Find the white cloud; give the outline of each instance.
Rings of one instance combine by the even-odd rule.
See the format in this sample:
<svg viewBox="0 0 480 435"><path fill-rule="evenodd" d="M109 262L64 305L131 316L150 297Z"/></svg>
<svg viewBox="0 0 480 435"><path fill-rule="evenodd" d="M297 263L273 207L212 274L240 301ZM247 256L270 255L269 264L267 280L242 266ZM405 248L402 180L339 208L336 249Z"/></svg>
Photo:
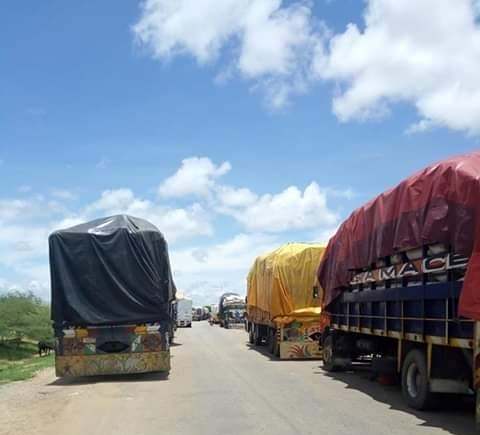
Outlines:
<svg viewBox="0 0 480 435"><path fill-rule="evenodd" d="M21 185L23 186L19 186L17 190L21 193L28 193L32 191L32 187L28 185Z"/></svg>
<svg viewBox="0 0 480 435"><path fill-rule="evenodd" d="M331 39L328 52L318 56L316 70L319 77L338 81L342 86L339 94L333 100L333 110L340 120L362 119L387 114L390 102L408 102L415 106L422 119L417 125L410 128L411 132L423 131L434 125L445 126L455 130L464 130L471 133L480 133L480 89L478 85L478 73L480 69L480 27L476 21L472 0L424 0L420 2L388 0L369 0L365 16L365 29L361 30L355 24L350 24L344 33L336 35Z"/></svg>
<svg viewBox="0 0 480 435"><path fill-rule="evenodd" d="M46 262L48 251L48 236L52 229L51 222L60 218L66 213L66 209L60 204L55 201L46 200L41 194L20 200L16 199L0 199L0 224L3 228L0 232L0 264L13 270L22 275L27 274L32 265L39 260Z"/></svg>
<svg viewBox="0 0 480 435"><path fill-rule="evenodd" d="M173 267L177 271L194 274L200 272L222 271L227 272L242 270L249 266L254 257L274 247L275 236L257 233L255 234L247 234L241 233L224 242L201 248L196 246L180 250L173 250L171 255ZM198 255L200 251L203 255Z"/></svg>
<svg viewBox="0 0 480 435"><path fill-rule="evenodd" d="M151 204L150 201L136 198L132 190L125 188L108 190L102 192L100 198L87 206L85 212L86 215L94 215L100 212L110 215L120 214L123 213L135 215L151 208Z"/></svg>
<svg viewBox="0 0 480 435"><path fill-rule="evenodd" d="M48 300L50 297L50 286L49 281L26 280L14 281L10 281L0 278L0 294L15 291L24 291L31 292L37 296L44 300Z"/></svg>
<svg viewBox="0 0 480 435"><path fill-rule="evenodd" d="M302 92L309 81L310 63L312 59L312 54L322 37L320 32L316 29L311 14L312 1L303 0L288 3L281 0L147 0L143 3L141 18L133 27L137 41L148 48L156 58L165 59L184 54L193 56L201 64L216 60L223 48L232 47L232 64L226 68L230 74L233 68L244 78L254 80L258 86L265 90L268 102L274 107L281 107L286 103L290 94Z"/></svg>
<svg viewBox="0 0 480 435"><path fill-rule="evenodd" d="M191 54L201 63L207 62L218 56L220 48L231 36L241 28L239 22L248 8L249 0L224 0L220 1L210 0L145 0L142 6L142 15L139 21L133 28L135 35L141 43L146 44L157 58L170 57L177 54Z"/></svg>
<svg viewBox="0 0 480 435"><path fill-rule="evenodd" d="M181 239L188 239L197 236L211 236L214 231L209 219L208 214L200 204L194 204L186 208L168 209L158 215L152 214L150 217L151 221L158 226L165 235L169 242Z"/></svg>
<svg viewBox="0 0 480 435"><path fill-rule="evenodd" d="M194 203L184 208L175 208L137 197L130 189L105 190L97 200L75 211L68 210L62 202L49 200L42 195L38 195L23 199L0 199L0 223L2 227L0 234L0 267L9 271L6 276L12 276L16 279L5 280L5 275L1 277L8 285L0 285L4 290L16 285L16 288L31 289L43 297L49 296L47 290L49 284L48 263L48 235L56 229L67 228L98 217L115 214L126 213L145 218L159 227L170 243L200 235L211 235L213 231L209 215L201 205ZM64 201L68 201L68 195L60 195ZM35 285L29 286L32 281Z"/></svg>
<svg viewBox="0 0 480 435"><path fill-rule="evenodd" d="M34 220L37 222L50 218L54 215L60 214L64 212L64 208L63 205L56 201L47 201L44 196L38 195L26 197L22 195L22 199L12 198L0 198L0 223L9 223L13 222L17 224L20 222L26 222Z"/></svg>
<svg viewBox="0 0 480 435"><path fill-rule="evenodd" d="M300 230L312 228L319 226L330 226L336 224L338 216L327 206L327 192L333 196L340 196L350 198L353 194L352 190L320 189L317 183L312 183L302 192L297 186L291 186L278 194L267 194L260 196L245 187L239 188L221 184L217 179L232 168L228 162L217 166L209 159L196 157L183 160L181 167L174 175L168 178L161 184L159 191L162 196L178 197L188 195L196 195L208 200L210 206L214 208L216 212L234 217L239 222L249 231L279 232L291 230ZM117 197L112 201L116 204L121 202Z"/></svg>
<svg viewBox="0 0 480 435"><path fill-rule="evenodd" d="M30 206L28 202L24 200L12 199L0 199L0 221L5 220L10 220L22 215L24 213L26 213Z"/></svg>
<svg viewBox="0 0 480 435"><path fill-rule="evenodd" d="M76 199L76 195L70 191L65 189L52 189L51 194L54 197L63 200L71 200Z"/></svg>
<svg viewBox="0 0 480 435"><path fill-rule="evenodd" d="M227 291L235 291L241 294L245 294L246 282L246 276L256 256L274 249L280 243L280 239L272 235L258 234L245 234L241 233L221 243L205 247L194 246L179 250L171 250L171 261L177 286L194 299L194 304L203 304L217 302L220 295Z"/></svg>
<svg viewBox="0 0 480 435"><path fill-rule="evenodd" d="M216 187L216 192L217 198L222 208L232 208L243 207L248 206L252 204L257 200L258 196L247 188L236 188L229 186L224 185Z"/></svg>
<svg viewBox="0 0 480 435"><path fill-rule="evenodd" d="M230 171L231 167L230 162L224 162L218 166L213 163L209 158L203 157L192 157L183 160L181 166L175 174L165 180L159 187L158 192L163 197L179 197L191 195L203 197L208 196L215 183L215 180Z"/></svg>
<svg viewBox="0 0 480 435"><path fill-rule="evenodd" d="M205 157L192 157L183 161L177 171L159 186L160 195L150 199L139 196L128 188L105 190L92 202L79 206L71 202L69 192L60 192L53 201L51 195L24 195L20 198L0 199L0 270L8 270L8 274L0 277L0 290L16 285L20 288L33 290L44 297L48 297L48 235L56 229L67 228L99 217L125 213L149 220L163 232L170 245L172 263L179 288L187 291L199 301L212 302L223 292L229 290L244 292L246 272L256 256L292 239L292 234L307 236L317 234L322 238L337 225L337 216L326 203L329 196L350 197L351 190L322 189L314 182L303 190L293 185L280 192L261 195L247 188L224 184L220 178L232 169L229 162L217 164ZM227 240L215 243L208 239L198 240L196 236L212 236L215 218L220 216L242 225L241 233L233 236L226 234ZM194 196L185 206L179 207L171 201L186 195ZM227 234L232 230L228 225L221 229Z"/></svg>
<svg viewBox="0 0 480 435"><path fill-rule="evenodd" d="M250 231L279 232L291 230L300 230L318 227L331 226L337 223L338 216L327 206L327 194L320 189L317 183L313 182L302 192L297 186L291 186L277 194L266 194L260 197L254 202L244 208L228 208L223 211L232 215Z"/></svg>
<svg viewBox="0 0 480 435"><path fill-rule="evenodd" d="M0 263L11 266L18 266L22 262L47 254L47 239L49 231L45 226L39 225L31 225L25 224L21 225L13 224L4 224L0 233Z"/></svg>
<svg viewBox="0 0 480 435"><path fill-rule="evenodd" d="M312 235L312 239L313 241L322 245L327 246L328 243L330 239L337 231L339 227L339 225L336 225L324 228L323 228L318 231L314 231Z"/></svg>
<svg viewBox="0 0 480 435"><path fill-rule="evenodd" d="M162 231L169 242L201 235L211 235L213 231L208 214L200 204L195 203L185 208L173 208L160 205L151 201L136 197L130 189L122 188L124 189L108 190L103 192L98 200L87 206L84 211L84 217L83 221L97 217L120 214L127 214L143 218L148 220L154 224Z"/></svg>
<svg viewBox="0 0 480 435"><path fill-rule="evenodd" d="M289 75L296 72L301 60L297 50L308 47L312 41L316 42L312 36L310 7L303 3L294 3L288 7L282 7L282 1L258 1L251 2L244 19L244 33L239 61L239 69L248 77L256 77L270 74Z"/></svg>
<svg viewBox="0 0 480 435"><path fill-rule="evenodd" d="M412 134L421 133L429 131L435 128L435 124L433 121L426 119L421 119L421 120L409 126L405 131L405 133L409 135Z"/></svg>
<svg viewBox="0 0 480 435"><path fill-rule="evenodd" d="M48 300L50 297L50 285L49 281L39 281L34 279L25 283L21 288L31 292L38 296L44 300Z"/></svg>
<svg viewBox="0 0 480 435"><path fill-rule="evenodd" d="M80 224L86 221L87 220L86 216L74 214L72 214L61 219L53 222L51 225L52 231L57 230L69 228Z"/></svg>
<svg viewBox="0 0 480 435"><path fill-rule="evenodd" d="M147 48L157 59L170 59L178 55L191 55L201 64L228 59L214 75L221 81L237 74L253 83L252 89L262 89L271 108L283 107L292 95L306 92L315 80L335 82L337 91L333 99L333 112L342 122L386 117L390 112L391 105L400 102L413 104L421 119L408 129L409 133L425 131L437 125L474 134L480 133L480 90L477 77L480 70L480 51L479 0L402 0L368 0L364 16L365 26L350 24L343 33L332 34L321 20L313 16L313 2L307 0L147 0L142 5L140 20L132 28L139 43Z"/></svg>

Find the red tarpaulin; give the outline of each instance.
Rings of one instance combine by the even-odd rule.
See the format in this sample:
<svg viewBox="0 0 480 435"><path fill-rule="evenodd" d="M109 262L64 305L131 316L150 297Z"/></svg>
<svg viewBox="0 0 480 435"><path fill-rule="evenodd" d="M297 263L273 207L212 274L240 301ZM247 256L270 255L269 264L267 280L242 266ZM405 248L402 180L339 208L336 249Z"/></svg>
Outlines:
<svg viewBox="0 0 480 435"><path fill-rule="evenodd" d="M341 293L349 285L355 270L368 267L379 259L402 251L435 243L442 243L450 245L453 252L470 257L459 305L459 315L480 320L480 151L469 154L451 158L428 167L408 178L392 189L385 192L352 213L329 242L318 272L319 283L325 289L327 305Z"/></svg>

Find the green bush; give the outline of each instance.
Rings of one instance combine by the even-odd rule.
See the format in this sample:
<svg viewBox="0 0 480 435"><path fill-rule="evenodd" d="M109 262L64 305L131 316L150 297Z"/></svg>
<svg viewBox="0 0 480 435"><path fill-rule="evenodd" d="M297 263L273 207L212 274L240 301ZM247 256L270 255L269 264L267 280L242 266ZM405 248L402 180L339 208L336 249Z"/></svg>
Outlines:
<svg viewBox="0 0 480 435"><path fill-rule="evenodd" d="M37 297L29 292L14 291L0 296L0 341L13 340L11 339L21 340L25 338L33 340L52 340L52 331L49 306L44 303Z"/></svg>

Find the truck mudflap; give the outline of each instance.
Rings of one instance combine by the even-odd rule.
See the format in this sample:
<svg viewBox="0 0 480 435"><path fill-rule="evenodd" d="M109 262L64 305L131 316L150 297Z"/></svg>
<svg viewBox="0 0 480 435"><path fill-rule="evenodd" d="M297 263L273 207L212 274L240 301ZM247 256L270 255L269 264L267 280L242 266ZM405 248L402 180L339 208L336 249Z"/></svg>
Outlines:
<svg viewBox="0 0 480 435"><path fill-rule="evenodd" d="M170 350L165 351L136 353L125 353L84 355L56 356L55 360L56 374L57 377L64 377L69 376L73 377L80 376L107 375L140 373L153 372L170 372Z"/></svg>

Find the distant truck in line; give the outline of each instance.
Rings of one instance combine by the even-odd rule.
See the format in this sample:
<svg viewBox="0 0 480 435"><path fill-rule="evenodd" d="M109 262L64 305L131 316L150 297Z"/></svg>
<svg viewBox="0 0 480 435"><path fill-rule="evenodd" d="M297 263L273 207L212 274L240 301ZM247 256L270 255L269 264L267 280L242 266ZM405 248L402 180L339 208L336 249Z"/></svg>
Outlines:
<svg viewBox="0 0 480 435"><path fill-rule="evenodd" d="M177 299L175 303L176 307L177 319L177 327L183 327L192 328L192 300L185 296L180 297L182 298Z"/></svg>
<svg viewBox="0 0 480 435"><path fill-rule="evenodd" d="M323 293L316 281L316 273L325 248L321 245L300 243L290 243L271 252L257 257L249 273L247 280L247 321L246 328L249 335L249 343L257 346L266 344L272 354L283 359L296 359L321 358L319 339L324 327L321 315Z"/></svg>
<svg viewBox="0 0 480 435"><path fill-rule="evenodd" d="M206 309L203 307L194 307L192 310L193 321L200 321L204 320L208 317Z"/></svg>
<svg viewBox="0 0 480 435"><path fill-rule="evenodd" d="M219 301L217 318L220 325L226 329L234 327L243 327L245 323L245 299L236 293L230 293L226 293L221 296Z"/></svg>
<svg viewBox="0 0 480 435"><path fill-rule="evenodd" d="M52 233L49 238L52 301L51 309L56 345L55 365L57 377L170 371L170 352L169 341L172 328L172 304L176 291L170 267L167 244L163 236L155 226L144 220L123 214L96 220Z"/></svg>
<svg viewBox="0 0 480 435"><path fill-rule="evenodd" d="M430 408L442 394L477 394L477 425L480 418L480 152L445 160L426 168L356 210L340 227L329 243L318 272L318 278L326 293L325 305L331 323L322 336L324 368L329 371L344 370L359 361L370 361L374 372L400 378L403 397L409 406L416 409Z"/></svg>
<svg viewBox="0 0 480 435"><path fill-rule="evenodd" d="M210 318L209 320L211 324L217 324L219 323L218 316L218 308L219 310L218 304L212 304L210 305L211 309L210 314Z"/></svg>

